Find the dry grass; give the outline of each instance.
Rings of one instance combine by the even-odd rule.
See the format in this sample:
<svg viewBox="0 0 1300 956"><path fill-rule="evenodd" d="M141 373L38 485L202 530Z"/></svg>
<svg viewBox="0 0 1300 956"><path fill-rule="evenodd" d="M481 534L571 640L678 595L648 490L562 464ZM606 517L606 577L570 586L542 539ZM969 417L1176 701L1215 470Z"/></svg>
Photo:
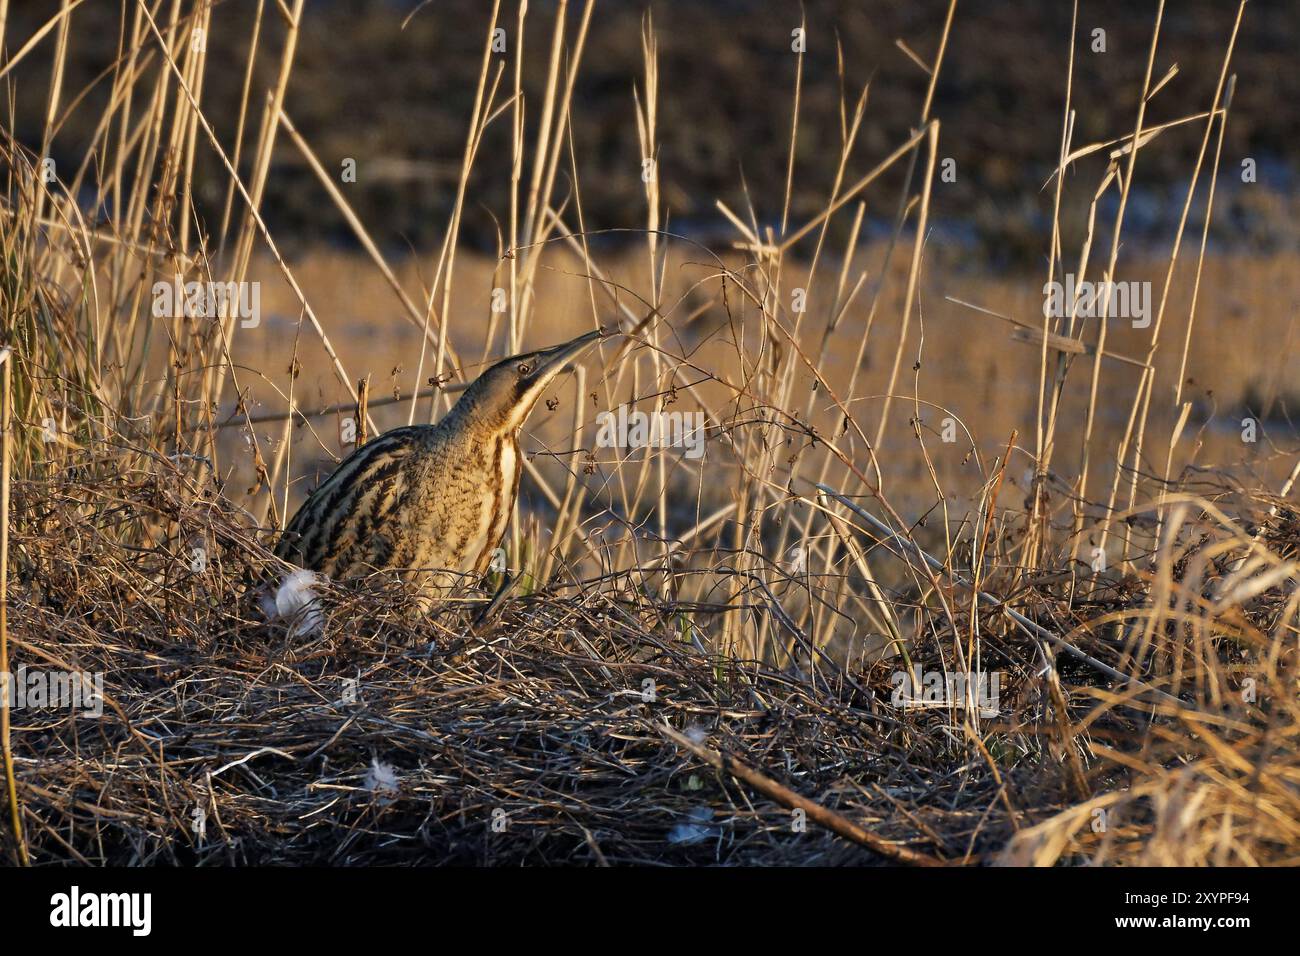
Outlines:
<svg viewBox="0 0 1300 956"><path fill-rule="evenodd" d="M1150 279L1154 322L1141 330L1073 315L1041 320L1041 298L951 274L926 242L943 136L925 96L911 137L874 156L857 142L866 91L844 101L839 167L823 212L800 223L788 214L799 138L835 132L802 129L795 81L785 197L761 197L777 216L719 206L737 232L733 249L709 251L676 236L656 175L659 83L654 25L647 17L629 131L646 160L644 246L631 261L593 253L581 210L583 161L567 125L593 4L559 5L542 103L525 102L520 68L485 40L454 209L439 247L420 262L390 263L351 214L366 273L351 322L336 299L338 265L288 262L258 213L277 150L293 150L318 172L322 199L350 212L346 195L283 112L304 5L262 5L250 28L279 38L277 82L237 103L204 104L205 49L191 38L224 9L200 2L130 7L101 134L81 168L41 177L43 145L8 141L1 290L14 371L8 650L11 664L105 674L106 713L93 722L63 712L13 711L11 776L23 825L5 829L6 847L31 862L924 863L1296 863L1300 793L1295 684L1300 540L1296 451L1270 430L1286 413L1290 346L1222 359L1215 347L1235 335L1206 305L1233 302L1241 273L1267 275L1274 262L1229 267L1205 254L1213 186L1231 106L1231 23L1214 99L1152 139L1145 105L1179 89L1156 72L1157 21L1131 131L1117 131L1114 158L1089 167L1063 115L1048 275ZM494 621L470 628L485 592L421 621L382 583L329 589L320 634L307 638L261 618L260 593L288 570L266 551L301 493L298 481L343 452L335 428L369 375L370 427L436 419L485 358L614 321L626 332L532 430L528 492L506 548L516 583ZM1124 213L1140 155L1175 134L1200 136L1182 219L1164 262L1121 255ZM593 414L629 401L646 410L705 410L709 450L700 462L675 449L596 449ZM264 321L150 316L155 281L265 281ZM486 263L457 252L478 156L507 148L514 161L497 257ZM1000 674L993 708L894 706L894 679L906 665L928 672ZM220 225L197 213L187 178L198 150L217 152L231 177ZM1202 374L1266 421L1258 453L1211 427L1219 413ZM371 316L382 300L409 332L388 342L402 368L384 375ZM867 198L897 211L893 238L869 245L860 232ZM1060 208L1113 195L1082 235L1063 234ZM216 108L246 117L238 142L220 143L205 115ZM949 295L1030 324L1010 346L1003 321L950 302ZM57 55L45 143L72 99L59 88ZM62 50L76 17L69 3L45 36ZM996 357L996 414L977 408ZM954 35L936 23L932 77ZM492 26L525 18L524 8L493 6ZM904 174L901 194L877 196L885 174ZM957 442L941 440L945 415L962 425ZM304 414L342 400L335 418ZM105 222L87 222L85 194Z"/></svg>
<svg viewBox="0 0 1300 956"><path fill-rule="evenodd" d="M31 851L37 861L217 863L866 863L881 857L812 824L801 833L789 806L706 766L665 736L675 727L876 835L931 859L957 861L1180 863L1294 863L1300 772L1295 753L1294 653L1269 636L1297 607L1274 590L1249 598L1249 577L1225 599L1144 620L1143 583L1131 580L1066 601L1061 583L1035 584L1016 603L1100 658L1123 658L1125 623L1137 674L1180 695L1184 705L1147 707L1076 660L1019 631L995 608L979 612L983 665L1004 672L999 715L976 730L957 714L888 707L894 662L845 666L821 657L804 672L700 648L725 608L648 598L633 590L556 585L510 604L493 627L474 635L454 608L415 624L401 613L401 596L370 591L331 593L322 638L294 642L264 623L242 581L262 577L271 561L245 518L163 466L93 482L73 476L17 484L19 534L12 544L26 580L16 587L17 653L28 665L108 674L104 719L21 715L17 732L17 766ZM1197 506L1180 515L1176 593L1190 600L1211 572L1208 553L1233 554L1231 533ZM183 553L123 546L119 525L141 515L176 528L176 540L212 541L213 572L188 574ZM1257 551L1274 568L1300 554L1300 516L1289 510L1261 525ZM951 659L951 643L939 636L914 643L910 657L927 670ZM1245 675L1259 675L1258 704L1244 704L1238 691ZM77 527L76 547L39 529ZM1108 811L1106 830L1094 833L1095 808ZM1050 682L1041 679L1043 656L1055 663Z"/></svg>

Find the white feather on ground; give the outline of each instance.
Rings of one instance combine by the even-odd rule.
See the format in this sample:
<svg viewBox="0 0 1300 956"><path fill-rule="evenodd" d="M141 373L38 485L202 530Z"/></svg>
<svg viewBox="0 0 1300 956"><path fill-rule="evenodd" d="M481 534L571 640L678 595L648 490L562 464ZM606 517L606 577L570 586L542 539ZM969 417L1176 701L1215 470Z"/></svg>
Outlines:
<svg viewBox="0 0 1300 956"><path fill-rule="evenodd" d="M720 828L711 822L714 816L714 810L706 807L695 807L688 812L685 822L679 822L670 829L667 835L668 843L676 845L690 845L701 842L720 833Z"/></svg>
<svg viewBox="0 0 1300 956"><path fill-rule="evenodd" d="M261 600L262 610L270 620L283 620L288 622L289 637L294 638L315 636L323 629L324 618L318 594L313 587L321 581L317 573L299 568L284 577L273 595L265 594Z"/></svg>
<svg viewBox="0 0 1300 956"><path fill-rule="evenodd" d="M380 761L377 757L372 757L372 764L367 770L364 777L364 786L378 802L386 803L399 794L400 786L398 775L393 767Z"/></svg>

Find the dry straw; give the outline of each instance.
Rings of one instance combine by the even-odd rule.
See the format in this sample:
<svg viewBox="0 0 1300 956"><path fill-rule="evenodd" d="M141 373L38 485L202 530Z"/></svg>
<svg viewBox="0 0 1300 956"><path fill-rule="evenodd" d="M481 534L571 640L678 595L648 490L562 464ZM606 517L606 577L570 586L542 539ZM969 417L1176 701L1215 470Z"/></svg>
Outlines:
<svg viewBox="0 0 1300 956"><path fill-rule="evenodd" d="M1177 393L1170 435L1153 437L1155 335L1183 332L1183 361L1194 346L1193 318L1166 309L1176 256L1211 139L1213 184L1230 103L1233 24L1212 102L1172 124L1146 125L1147 101L1178 89L1176 70L1152 83L1161 25L1157 17L1132 134L1114 143L1074 144L1072 34L1058 169L1117 146L1099 183L1080 185L1092 211L1073 272L1097 277L1089 256L1103 196L1119 197L1101 278L1115 276L1133 168L1163 129L1203 122L1201 145L1123 440L1106 448L1097 429L1107 325L1071 315L1018 329L1040 356L1032 450L998 434L988 462L966 432L982 484L965 514L942 486L924 416L939 411L906 376L925 348L920 291L941 128L929 111L957 8L952 1L930 59L901 46L930 79L913 132L872 157L858 142L869 91L842 105L837 172L821 211L798 222L790 200L798 181L804 53L792 57L787 195L721 211L737 234L723 254L675 237L663 179L657 25L646 16L627 132L640 149L645 216L634 270L596 261L585 220L571 118L595 3L557 3L543 76L525 79L528 4L492 5L452 211L423 289L405 285L285 107L306 5L259 2L250 20L240 103L206 101L207 54L191 40L235 12L215 3L141 1L123 6L122 45L85 160L48 181L40 162L77 97L61 85L80 3L65 3L1 65L3 79L40 44L50 44L53 77L41 143L3 142L4 471L0 544L0 665L105 675L104 716L92 722L65 710L4 708L5 852L32 863L970 863L1295 864L1300 843L1300 717L1295 692L1300 519L1290 494L1300 462L1282 488L1211 473L1190 490L1169 478L1188 411ZM287 571L267 550L296 500L300 458L346 451L320 428L321 414L359 416L369 436L389 410L410 421L436 416L484 360L532 341L558 341L538 290L552 273L582 284L589 326L620 322L626 344L606 347L604 371L579 373L567 424L535 437L527 472L541 506L512 523L513 587L482 626L471 625L487 591L421 620L385 582L321 587L322 628L310 638L265 620L259 604ZM415 383L394 399L355 389L376 370L331 343L332 319L276 244L260 211L280 151L299 154L422 339ZM298 319L290 368L250 368L234 358L249 334L235 320L151 319L152 284L173 277L240 282L271 271L292 291ZM456 260L479 157L490 144L512 158L496 273L509 308L487 321ZM701 466L672 448L594 449L594 413L630 400L644 410L698 409L705 414L709 454ZM998 699L983 709L970 696L920 708L897 700L898 676L910 672L998 674ZM866 197L899 180L893 235L874 274L861 265ZM924 464L935 502L926 528L908 517L894 468L903 448ZM215 233L200 217L190 189L197 158L206 150L228 177ZM323 350L339 394L310 409L294 374L307 348ZM1078 474L1060 475L1065 398L1087 394ZM1067 272L1059 210L1074 180L1055 176L1048 280ZM1109 571L1078 561L1089 534L1120 537L1123 561ZM889 369L883 394L871 394L858 375L868 348ZM1013 461L1035 475L1027 502L1012 502L1004 485ZM1162 478L1142 478L1143 447L1168 437ZM840 322L852 307L868 317L851 349ZM669 264L689 266L689 291L674 299ZM830 371L834 352L858 353L846 380ZM91 224L74 198L88 196L111 224ZM492 28L514 29L507 54L494 51ZM780 230L765 227L758 208L780 208ZM251 386L281 404L254 412ZM1088 488L1109 479L1107 502L1090 501ZM278 441L253 427L278 422Z"/></svg>

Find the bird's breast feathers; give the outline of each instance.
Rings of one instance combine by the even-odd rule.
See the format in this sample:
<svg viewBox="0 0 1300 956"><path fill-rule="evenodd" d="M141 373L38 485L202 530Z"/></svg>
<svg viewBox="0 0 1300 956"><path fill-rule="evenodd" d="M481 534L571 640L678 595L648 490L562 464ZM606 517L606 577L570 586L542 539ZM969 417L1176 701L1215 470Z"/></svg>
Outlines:
<svg viewBox="0 0 1300 956"><path fill-rule="evenodd" d="M279 556L335 578L359 576L377 570L402 569L418 576L439 570L472 575L484 574L509 521L518 487L522 458L513 434L498 434L478 441L442 442L424 426L387 432L346 459L307 500L287 528L276 551Z"/></svg>

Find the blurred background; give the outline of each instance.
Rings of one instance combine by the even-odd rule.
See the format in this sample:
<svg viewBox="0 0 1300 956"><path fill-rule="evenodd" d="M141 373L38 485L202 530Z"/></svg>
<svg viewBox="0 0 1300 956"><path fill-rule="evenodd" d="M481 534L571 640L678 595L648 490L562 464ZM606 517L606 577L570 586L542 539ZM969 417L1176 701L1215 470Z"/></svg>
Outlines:
<svg viewBox="0 0 1300 956"><path fill-rule="evenodd" d="M635 97L647 88L641 31L649 14L658 46L657 171L663 230L663 294L675 351L712 372L729 366L722 351L710 352L736 318L721 303L706 250L736 265L739 234L718 201L762 234L810 221L828 205L839 169L843 132L865 87L866 111L842 181L854 181L900 144L918 125L948 9L947 2L723 2L606 0L593 6L554 195L609 277L646 294L646 206ZM1036 430L1040 348L1011 340L1007 323L953 302L954 297L1021 321L1041 322L1067 80L1075 113L1074 146L1112 141L1131 133L1158 4L1089 0L1080 5L1073 73L1069 73L1071 3L958 4L929 114L941 121L939 156L947 171L934 181L915 321L899 342L911 230L885 269L907 162L895 164L863 194L861 234L852 247L853 207L832 217L825 239L823 274L867 275L824 348L830 380L878 397L897 348L908 387L961 419L982 454ZM1168 312L1179 323L1155 357L1159 385L1151 416L1172 431L1182 332L1189 312L1212 162L1219 170L1182 396L1194 406L1174 467L1231 462L1268 453L1270 441L1295 436L1292 415L1300 398L1300 197L1300 70L1294 69L1300 18L1289 1L1256 0L1246 8L1230 69L1236 78L1220 155L1205 158L1174 279ZM311 0L305 7L283 108L416 302L423 303L455 202L492 6L484 0ZM354 378L369 376L374 393L406 397L429 381L417 360L421 338L300 151L282 134L273 155L261 212ZM507 263L513 129L504 115L486 128L466 184L449 337L480 361L507 350L488 306ZM223 0L212 5L201 105L221 142L251 141L260 107L281 69L287 22L275 0ZM1125 214L1118 278L1151 282L1158 297L1205 124L1195 120L1169 129L1142 149ZM74 10L50 155L65 169L90 154L134 4L89 0ZM1165 7L1152 83L1177 70L1147 103L1146 127L1201 113L1211 104L1237 7L1208 0L1180 0ZM238 360L280 376L293 364L301 407L347 400L321 348L301 335L299 300L260 246L249 273L263 281L264 328L235 342ZM536 281L537 317L526 329L526 345L551 343L612 316L607 303L595 304L581 257L554 241ZM516 3L500 6L505 49L489 58L507 90L518 67L526 105L525 156L534 155L558 4L531 0L519 60ZM13 128L27 148L38 150L49 111L50 64L59 47L49 37L11 71ZM1091 202L1111 160L1105 148L1070 165L1060 203L1062 262L1077 262ZM918 515L934 504L928 468L906 423L920 410L904 402L882 443L896 472ZM229 178L200 135L193 168L194 219L201 242L216 231L229 197ZM1106 362L1096 427L1104 444L1119 441L1141 373L1131 365ZM12 4L5 40L12 49L48 20L54 4ZM1112 187L1097 202L1094 271L1105 260L1119 192ZM1090 394L1082 367L1064 400L1061 429L1082 428ZM960 495L969 460L968 446L939 450L939 476ZM293 461L299 476L328 471L340 450L317 440ZM1141 359L1151 333L1118 324L1107 348ZM815 248L811 239L791 250L785 285L797 284ZM1244 414L1260 418L1269 440L1244 449L1238 434ZM246 396L255 410L283 408L281 396L253 381ZM583 3L567 4L562 67L569 62ZM82 206L111 226L90 175L81 186ZM813 296L814 338L838 299ZM383 428L407 421L404 403L374 412ZM788 166L797 75L800 119L792 166ZM1058 459L1066 475L1076 471L1084 441ZM791 34L807 27L801 77ZM1163 471L1163 439L1149 471ZM794 371L799 387L813 388L812 377ZM238 109L248 84L249 117Z"/></svg>
<svg viewBox="0 0 1300 956"><path fill-rule="evenodd" d="M798 222L822 209L837 167L842 94L851 106L864 83L872 84L860 139L865 157L883 155L905 137L919 114L929 78L894 41L901 40L925 62L933 61L948 5L945 0L768 2L669 0L609 0L596 6L575 87L571 134L582 161L582 201L589 230L618 229L639 223L645 210L631 91L644 78L639 29L646 10L654 14L660 60L660 175L672 231L706 240L734 237L713 200L743 209L751 198L762 223L779 223L796 67L790 32L806 17L807 43L800 106L808 134L799 141L791 215ZM440 238L454 200L491 4L485 0L309 0L299 41L285 110L328 169L352 157L359 169L348 199L386 250L427 249ZM943 155L956 160L957 179L936 193L931 221L942 244L960 247L964 263L1030 267L1044 263L1052 191L1042 189L1057 161L1072 4L1014 1L958 5L931 111L943 124ZM1300 232L1295 185L1300 157L1300 76L1293 59L1300 42L1300 16L1288 0L1253 0L1243 21L1233 65L1238 81L1222 156L1233 172L1247 156L1257 161L1257 188L1245 189L1235 174L1221 183L1212 230L1216 244L1260 252L1295 249ZM1076 144L1112 139L1131 129L1155 14L1155 2L1089 0L1080 7L1081 50L1075 69ZM1150 104L1148 124L1175 118L1210 102L1236 6L1219 0L1180 0L1165 9L1156 76L1177 63L1175 86ZM233 107L208 114L223 141L233 138L257 9L266 9L253 76L253 88L274 86L284 32L270 0L222 0L214 5L202 103ZM76 9L64 85L85 95L61 125L50 155L70 161L84 154L109 91L103 75L120 53L123 2L90 0ZM310 171L290 148L278 154L263 213L284 246L351 245L352 234L331 204L320 202ZM1162 242L1172 233L1200 137L1193 126L1144 156L1126 224L1127 241ZM509 123L488 131L469 189L476 200L464 214L462 240L492 254L509 184ZM40 143L54 43L45 43L16 68L15 127L29 142ZM532 0L525 26L523 88L531 103L542 101L556 2ZM195 196L209 217L225 195L225 172L206 150L195 172ZM55 3L10 4L9 42L30 36L57 7ZM868 208L869 234L889 234L894 205L884 200ZM1106 53L1090 53L1092 30L1105 29ZM501 23L514 33L515 4L504 5ZM900 177L884 179L882 196L893 197ZM607 243L637 241L612 234Z"/></svg>

